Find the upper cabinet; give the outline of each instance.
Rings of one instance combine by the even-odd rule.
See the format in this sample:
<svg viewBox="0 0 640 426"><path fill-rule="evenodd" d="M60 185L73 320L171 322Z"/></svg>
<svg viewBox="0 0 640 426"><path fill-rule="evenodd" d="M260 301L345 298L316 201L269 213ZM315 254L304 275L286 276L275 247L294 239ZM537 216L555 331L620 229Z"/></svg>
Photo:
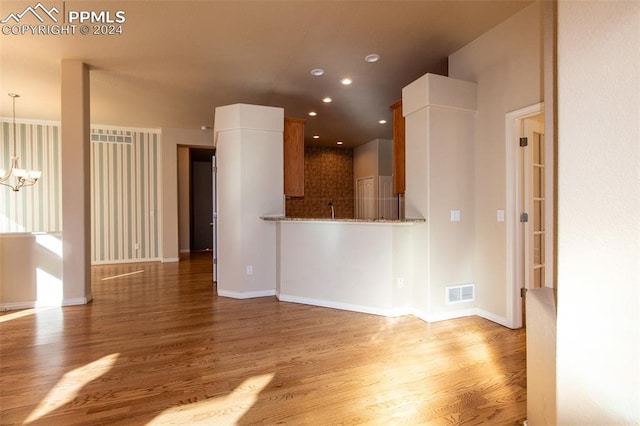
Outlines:
<svg viewBox="0 0 640 426"><path fill-rule="evenodd" d="M284 192L285 196L298 197L304 196L304 126L306 120L302 119L284 117L284 129L283 136L284 144L283 148L284 162Z"/></svg>
<svg viewBox="0 0 640 426"><path fill-rule="evenodd" d="M401 100L390 106L393 112L393 189L394 194L404 194L406 186L405 173L405 119L403 115L402 100Z"/></svg>

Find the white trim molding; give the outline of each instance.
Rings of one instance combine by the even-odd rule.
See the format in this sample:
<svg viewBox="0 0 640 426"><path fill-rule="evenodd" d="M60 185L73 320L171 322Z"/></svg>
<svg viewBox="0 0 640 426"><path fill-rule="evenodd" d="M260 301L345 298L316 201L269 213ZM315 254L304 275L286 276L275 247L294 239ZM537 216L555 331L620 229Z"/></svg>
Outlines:
<svg viewBox="0 0 640 426"><path fill-rule="evenodd" d="M275 296L276 294L275 290L265 290L242 292L231 291L219 289L217 291L218 296L231 298L238 299L249 299L254 298Z"/></svg>
<svg viewBox="0 0 640 426"><path fill-rule="evenodd" d="M522 306L520 293L521 279L524 265L518 253L519 247L523 244L519 226L517 204L522 191L518 184L521 171L518 148L516 144L520 135L520 122L526 118L542 113L544 109L544 103L542 102L505 114L506 193L505 219L506 231L506 269L507 285L506 298L507 314L505 326L515 329L522 327Z"/></svg>
<svg viewBox="0 0 640 426"><path fill-rule="evenodd" d="M93 296L91 294L89 295L81 298L77 298L63 299L61 303L61 306L67 306L84 305L89 303L93 300Z"/></svg>
<svg viewBox="0 0 640 426"><path fill-rule="evenodd" d="M280 301L285 302L289 302L309 305L330 308L350 311L389 317L397 317L412 314L411 310L407 308L380 308L368 306L317 299L282 294L278 293L277 296Z"/></svg>

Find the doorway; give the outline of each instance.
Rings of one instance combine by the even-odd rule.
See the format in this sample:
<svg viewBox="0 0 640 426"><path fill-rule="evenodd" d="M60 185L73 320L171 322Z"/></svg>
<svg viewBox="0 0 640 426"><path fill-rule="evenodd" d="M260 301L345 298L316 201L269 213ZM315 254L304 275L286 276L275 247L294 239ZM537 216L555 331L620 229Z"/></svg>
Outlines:
<svg viewBox="0 0 640 426"><path fill-rule="evenodd" d="M190 208L190 251L210 251L214 250L213 228L214 207L213 190L213 160L215 153L215 149L189 148L190 180L190 198L189 202Z"/></svg>
<svg viewBox="0 0 640 426"><path fill-rule="evenodd" d="M545 197L544 118L542 113L523 119L523 127L521 131L521 142L520 157L523 188L521 200L521 231L523 235L523 281L525 289L545 287L545 261L544 248L546 233L544 212L545 206Z"/></svg>
<svg viewBox="0 0 640 426"><path fill-rule="evenodd" d="M527 289L546 287L553 287L553 233L550 228L553 224L553 167L546 167L553 164L553 151L549 141L545 139L544 124L544 104L540 103L506 114L507 201L505 214L507 241L506 266L507 266L508 321L510 328L519 328L523 326L524 302L523 297Z"/></svg>

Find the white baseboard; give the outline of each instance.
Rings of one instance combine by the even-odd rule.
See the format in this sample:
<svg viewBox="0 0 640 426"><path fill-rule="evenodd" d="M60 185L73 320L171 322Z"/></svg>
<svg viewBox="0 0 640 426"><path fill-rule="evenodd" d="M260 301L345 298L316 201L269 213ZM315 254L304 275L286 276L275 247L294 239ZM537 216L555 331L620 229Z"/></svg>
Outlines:
<svg viewBox="0 0 640 426"><path fill-rule="evenodd" d="M82 305L87 304L93 300L93 296L92 295L88 295L88 296L80 298L63 299L61 306L67 306Z"/></svg>
<svg viewBox="0 0 640 426"><path fill-rule="evenodd" d="M44 308L60 306L70 306L83 305L87 304L93 300L92 294L86 297L80 298L63 299L59 304L55 305L46 305L40 304L36 301L31 301L10 303L0 304L0 311L20 310L25 309L40 308Z"/></svg>
<svg viewBox="0 0 640 426"><path fill-rule="evenodd" d="M297 303L315 306L365 313L390 317L396 317L406 315L412 313L406 308L381 308L362 305L353 304L302 297L283 294L278 293L277 296L280 301Z"/></svg>
<svg viewBox="0 0 640 426"><path fill-rule="evenodd" d="M494 314L490 312L477 308L475 309L476 313L475 314L481 317L501 325L508 328L512 328L514 327L510 327L508 319L506 317L502 317Z"/></svg>
<svg viewBox="0 0 640 426"><path fill-rule="evenodd" d="M418 309L412 309L411 313L418 318L428 323L448 320L476 315L476 308L468 308L459 310L434 313L430 314Z"/></svg>
<svg viewBox="0 0 640 426"><path fill-rule="evenodd" d="M230 291L218 288L217 292L218 296L231 298L238 299L246 299L264 297L275 296L276 294L275 290L262 290L256 291L242 292Z"/></svg>
<svg viewBox="0 0 640 426"><path fill-rule="evenodd" d="M477 315L488 320L509 328L508 322L507 318L499 316L479 308L468 308L461 310L451 311L434 314L429 314L417 309L412 309L410 313L426 322L435 322L471 316Z"/></svg>
<svg viewBox="0 0 640 426"><path fill-rule="evenodd" d="M120 264L139 263L143 263L158 262L162 260L159 258L144 258L142 259L129 259L117 260L101 261L97 261L91 262L91 266L98 265L103 265Z"/></svg>
<svg viewBox="0 0 640 426"><path fill-rule="evenodd" d="M161 261L161 263L169 263L178 262L181 260L178 258L162 258Z"/></svg>
<svg viewBox="0 0 640 426"><path fill-rule="evenodd" d="M0 305L0 311L5 311L18 310L35 308L35 304L37 304L33 301L29 301L31 302L25 302L5 303Z"/></svg>

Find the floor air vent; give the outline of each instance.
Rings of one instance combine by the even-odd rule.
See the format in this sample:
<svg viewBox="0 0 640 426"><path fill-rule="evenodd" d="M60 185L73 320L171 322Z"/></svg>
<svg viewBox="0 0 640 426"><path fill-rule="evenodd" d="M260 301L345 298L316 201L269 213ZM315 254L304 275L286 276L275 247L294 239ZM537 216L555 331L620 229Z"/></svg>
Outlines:
<svg viewBox="0 0 640 426"><path fill-rule="evenodd" d="M458 303L463 302L474 301L475 297L475 284L465 284L465 285L446 287L446 303Z"/></svg>

